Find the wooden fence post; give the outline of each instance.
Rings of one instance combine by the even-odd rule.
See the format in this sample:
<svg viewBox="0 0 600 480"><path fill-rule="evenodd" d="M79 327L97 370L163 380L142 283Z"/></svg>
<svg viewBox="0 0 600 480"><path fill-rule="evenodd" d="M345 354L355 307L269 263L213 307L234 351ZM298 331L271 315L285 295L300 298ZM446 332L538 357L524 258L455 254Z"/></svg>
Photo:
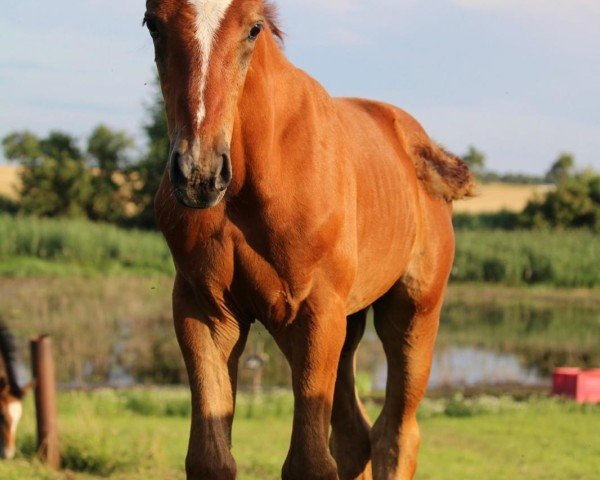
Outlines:
<svg viewBox="0 0 600 480"><path fill-rule="evenodd" d="M54 469L60 469L60 454L58 436L55 371L52 353L52 342L50 337L46 335L31 339L31 353L33 377L35 381L35 399L37 426L37 440L38 454L42 462Z"/></svg>

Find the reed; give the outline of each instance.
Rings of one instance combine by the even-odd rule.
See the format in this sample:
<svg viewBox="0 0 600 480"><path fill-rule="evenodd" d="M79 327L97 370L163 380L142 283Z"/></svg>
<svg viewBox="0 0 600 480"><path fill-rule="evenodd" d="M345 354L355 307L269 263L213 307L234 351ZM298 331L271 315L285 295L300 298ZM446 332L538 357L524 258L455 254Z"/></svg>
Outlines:
<svg viewBox="0 0 600 480"><path fill-rule="evenodd" d="M44 219L33 217L13 217L6 215L0 215L0 275L11 276L54 275L80 273L88 274L101 273L121 273L125 272L170 274L174 271L168 248L158 233L119 229L113 225L99 224L77 219Z"/></svg>
<svg viewBox="0 0 600 480"><path fill-rule="evenodd" d="M114 226L73 219L45 219L0 215L0 276L26 277L39 276L154 274L172 275L174 271L168 248L158 232L119 229ZM586 230L549 232L535 231L458 230L457 235L456 259L452 277L453 282L472 282L510 286L546 285L571 288L581 287L592 288L600 286L600 243L598 235Z"/></svg>

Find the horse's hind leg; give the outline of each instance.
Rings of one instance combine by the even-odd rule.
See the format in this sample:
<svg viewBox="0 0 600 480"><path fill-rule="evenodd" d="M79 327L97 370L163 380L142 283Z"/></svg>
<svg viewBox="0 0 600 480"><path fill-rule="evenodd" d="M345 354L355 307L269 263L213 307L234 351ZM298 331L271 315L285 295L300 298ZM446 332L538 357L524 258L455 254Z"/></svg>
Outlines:
<svg viewBox="0 0 600 480"><path fill-rule="evenodd" d="M363 406L356 392L355 385L356 352L365 330L366 318L367 311L365 310L347 318L346 338L339 364L335 390L332 417L332 435L330 441L331 452L337 463L340 480L370 479L370 425Z"/></svg>
<svg viewBox="0 0 600 480"><path fill-rule="evenodd" d="M394 288L374 305L376 330L383 344L388 364L388 372L385 405L371 432L372 459L373 476L375 480L408 480L413 479L416 469L420 436L416 417L417 409L427 386L438 327L444 287L439 288L432 294L415 299L408 291L402 283L398 283Z"/></svg>

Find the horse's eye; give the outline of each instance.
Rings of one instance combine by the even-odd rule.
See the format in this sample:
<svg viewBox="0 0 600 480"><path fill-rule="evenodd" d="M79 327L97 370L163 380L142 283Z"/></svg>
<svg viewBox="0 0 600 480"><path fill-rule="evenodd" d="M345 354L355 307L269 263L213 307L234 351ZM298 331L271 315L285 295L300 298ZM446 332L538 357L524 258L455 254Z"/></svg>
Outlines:
<svg viewBox="0 0 600 480"><path fill-rule="evenodd" d="M154 40L158 39L160 35L157 23L153 18L147 17L144 19L144 23L148 29L148 30L150 34Z"/></svg>
<svg viewBox="0 0 600 480"><path fill-rule="evenodd" d="M263 24L262 23L258 23L254 25L250 31L248 38L253 41L256 40L258 36L261 32L263 28Z"/></svg>

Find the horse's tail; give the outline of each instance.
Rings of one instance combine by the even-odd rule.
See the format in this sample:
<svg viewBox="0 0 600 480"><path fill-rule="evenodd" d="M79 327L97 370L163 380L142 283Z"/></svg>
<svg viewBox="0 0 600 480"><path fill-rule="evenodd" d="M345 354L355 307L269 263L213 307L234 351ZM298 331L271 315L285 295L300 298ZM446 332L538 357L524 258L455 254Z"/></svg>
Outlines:
<svg viewBox="0 0 600 480"><path fill-rule="evenodd" d="M10 390L10 394L15 397L21 399L26 394L26 390L24 389L18 384L16 372L16 349L13 335L7 326L2 322L0 322L0 354L4 361L8 384Z"/></svg>
<svg viewBox="0 0 600 480"><path fill-rule="evenodd" d="M413 149L413 157L418 177L423 183L430 194L442 198L448 202L474 196L476 184L473 176L468 166L462 159L448 152L441 147L431 142L416 144Z"/></svg>

